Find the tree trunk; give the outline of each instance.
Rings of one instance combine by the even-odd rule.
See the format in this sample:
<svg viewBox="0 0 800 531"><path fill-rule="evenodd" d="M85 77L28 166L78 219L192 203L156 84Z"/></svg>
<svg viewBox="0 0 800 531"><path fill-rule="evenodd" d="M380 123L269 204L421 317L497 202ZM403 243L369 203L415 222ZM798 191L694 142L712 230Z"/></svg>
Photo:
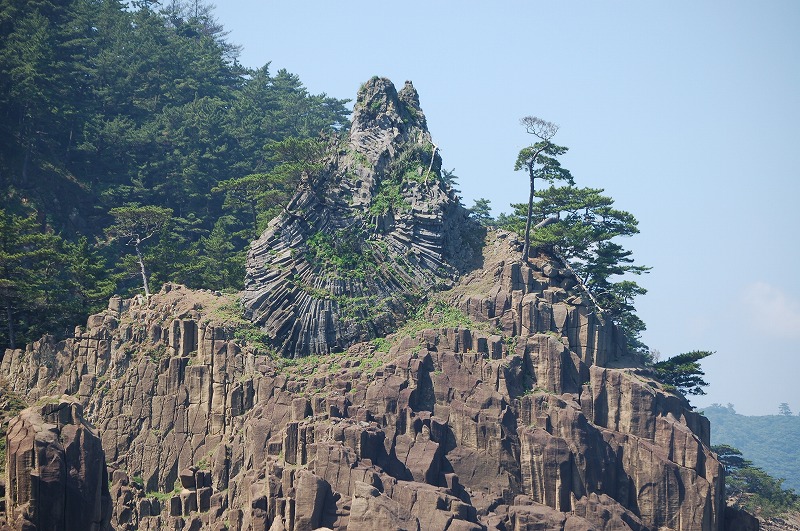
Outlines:
<svg viewBox="0 0 800 531"><path fill-rule="evenodd" d="M523 260L527 261L529 257L530 241L530 231L532 219L532 208L534 196L534 186L535 178L533 172L533 167L532 163L529 167L530 183L530 192L528 205L526 225L524 238L523 255Z"/></svg>
<svg viewBox="0 0 800 531"><path fill-rule="evenodd" d="M12 350L15 349L15 334L14 330L13 321L12 311L10 299L6 299L6 312L7 322L8 328L9 346Z"/></svg>
<svg viewBox="0 0 800 531"><path fill-rule="evenodd" d="M143 285L145 293L146 298L150 298L150 292L144 263L142 255L140 251L138 241L135 245L136 255L137 253L137 259L140 266L141 273L143 281Z"/></svg>

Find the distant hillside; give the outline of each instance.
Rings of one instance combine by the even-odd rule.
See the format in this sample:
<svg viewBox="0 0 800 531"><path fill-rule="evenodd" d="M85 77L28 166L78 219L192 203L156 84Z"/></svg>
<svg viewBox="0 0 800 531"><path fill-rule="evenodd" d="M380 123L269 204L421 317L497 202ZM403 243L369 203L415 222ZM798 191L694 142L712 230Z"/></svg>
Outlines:
<svg viewBox="0 0 800 531"><path fill-rule="evenodd" d="M800 492L800 416L769 415L765 416L748 416L737 414L732 406L727 407L716 404L707 408L702 412L711 420L711 444L728 444L741 450L746 458L775 477L785 479L783 486Z"/></svg>

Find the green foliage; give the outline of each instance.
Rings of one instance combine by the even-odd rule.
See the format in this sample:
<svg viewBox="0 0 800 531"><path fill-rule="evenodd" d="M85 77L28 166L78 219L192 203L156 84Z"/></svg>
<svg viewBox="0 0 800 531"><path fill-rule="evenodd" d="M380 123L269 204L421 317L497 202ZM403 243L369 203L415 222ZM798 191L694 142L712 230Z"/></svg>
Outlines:
<svg viewBox="0 0 800 531"><path fill-rule="evenodd" d="M717 454L719 460L725 468L726 472L730 474L733 471L752 464L752 463L744 458L742 452L736 448L726 444L721 444L710 447L712 451Z"/></svg>
<svg viewBox="0 0 800 531"><path fill-rule="evenodd" d="M363 279L376 271L377 266L370 243L365 240L359 232L343 228L332 233L328 233L320 231L313 234L305 241L308 251L307 257L310 263L324 270L333 272L341 278L354 278Z"/></svg>
<svg viewBox="0 0 800 531"><path fill-rule="evenodd" d="M606 312L624 330L630 350L644 354L649 350L639 339L645 325L635 313L634 300L636 296L645 294L646 290L630 279L630 275L640 275L648 272L650 268L634 264L631 251L626 250L615 240L621 237L628 237L638 233L638 221L628 212L614 208L614 199L604 195L602 189L580 188L573 186L551 187L534 193L540 200L533 204L533 218L537 220L550 219L550 223L536 229L531 236L533 246L552 247L562 254L569 262L583 284ZM500 227L523 233L526 216L526 204L515 204L513 214L500 216L497 223Z"/></svg>
<svg viewBox="0 0 800 531"><path fill-rule="evenodd" d="M371 343L375 346L375 350L378 352L388 353L391 346L391 342L385 338L381 337L373 339Z"/></svg>
<svg viewBox="0 0 800 531"><path fill-rule="evenodd" d="M572 184L573 180L571 173L566 169L562 167L560 162L556 157L564 155L568 150L568 148L556 145L548 141L540 141L519 151L514 167L514 171L527 171L530 179L539 179L552 183L557 180L562 180Z"/></svg>
<svg viewBox="0 0 800 531"><path fill-rule="evenodd" d="M652 367L656 377L665 384L672 386L681 393L693 395L705 395L703 388L709 384L702 379L704 375L699 362L714 353L710 351L692 351L680 354L666 360L655 363Z"/></svg>
<svg viewBox="0 0 800 531"><path fill-rule="evenodd" d="M112 213L133 203L171 211L173 216L141 252L154 284L171 280L202 288L240 290L246 246L288 199L298 181L316 169L320 133L334 135L348 125L346 101L309 93L296 75L283 70L271 73L268 65L250 71L236 62L237 47L228 42L208 3L180 0L167 3L135 2L131 5L115 0L66 0L58 2L0 2L0 163L0 191L6 199L3 212L36 220L28 227L20 227L21 234L54 242L43 247L60 253L58 268L45 268L51 280L26 279L26 293L16 290L11 314L19 342L30 340L45 331L63 333L62 321L80 322L102 299L115 291L128 297L137 290L137 259L132 253L119 260L120 247L102 245L104 228L115 222ZM8 326L4 326L0 348L9 345ZM2 278L17 285L22 277Z"/></svg>
<svg viewBox="0 0 800 531"><path fill-rule="evenodd" d="M156 235L167 222L172 215L172 210L152 205L144 206L128 205L110 209L109 213L114 219L114 223L107 228L106 232L111 238L121 240L127 245L137 244Z"/></svg>
<svg viewBox="0 0 800 531"><path fill-rule="evenodd" d="M473 206L469 210L470 217L474 219L484 226L492 226L494 223L491 213L490 200L483 198L474 200Z"/></svg>
<svg viewBox="0 0 800 531"><path fill-rule="evenodd" d="M233 208L243 208L251 213L253 225L252 236L256 236L266 228L267 223L280 212L290 199L293 192L302 179L308 180L318 175L322 168L322 159L325 145L320 138L308 138L288 137L280 141L269 141L263 149L270 154L265 159L266 164L271 170L264 172L256 173L223 181L213 188L211 192L225 192L225 206Z"/></svg>
<svg viewBox="0 0 800 531"><path fill-rule="evenodd" d="M410 205L403 195L404 186L409 182L424 183L438 180L446 184L456 179L451 172L445 172L446 178L442 177L441 164L441 159L434 154L434 146L429 143L422 143L410 142L400 148L398 155L391 161L378 183L378 187L369 210L370 214L374 216L386 215L389 211L397 213L411 209Z"/></svg>
<svg viewBox="0 0 800 531"><path fill-rule="evenodd" d="M619 236L629 236L638 232L636 220L630 213L614 209L612 199L602 195L603 189L576 188L571 173L562 167L557 157L566 153L567 148L553 144L549 141L559 128L555 125L530 115L520 120L528 132L541 140L521 150L516 161L514 169L527 171L530 182L529 203L513 205L515 212L511 215L501 215L496 222L500 227L516 231L524 236L523 255L527 257L530 244L554 248L564 255L598 305L620 325L626 336L629 349L644 355L648 350L639 338L646 325L635 314L633 298L647 292L632 280L612 281L615 276L646 273L649 268L634 265L629 252L611 240ZM548 181L551 185L547 190L535 190L536 179ZM566 181L568 186L551 186L556 180ZM541 221L533 227L534 220Z"/></svg>
<svg viewBox="0 0 800 531"><path fill-rule="evenodd" d="M84 239L71 243L52 233L37 220L34 214L18 215L0 207L0 306L0 319L3 323L0 333L0 348L14 348L40 337L45 333L62 333L71 329L87 312L97 309L98 298L102 299L109 294L108 284L96 276L104 270L104 264L89 247L88 242Z"/></svg>
<svg viewBox="0 0 800 531"><path fill-rule="evenodd" d="M269 336L263 332L260 328L244 317L243 313L243 309L238 303L232 302L227 304L223 304L212 310L211 314L214 320L218 322L224 327L233 331L234 339L246 346L249 346L265 354L274 355L274 350L271 346Z"/></svg>
<svg viewBox="0 0 800 531"><path fill-rule="evenodd" d="M778 478L785 478L785 486L800 492L800 416L769 415L749 416L738 414L732 405L713 404L702 411L711 422L712 428L712 443L716 445L726 444L739 449L757 466L762 468L769 474Z"/></svg>
<svg viewBox="0 0 800 531"><path fill-rule="evenodd" d="M533 220L533 207L536 179L545 180L552 184L555 180L563 180L572 185L574 181L569 171L561 167L560 161L556 157L566 154L567 148L553 144L549 142L558 130L558 126L534 116L529 116L521 119L521 124L525 126L528 133L536 136L540 140L532 145L522 149L519 153L514 167L514 171L526 170L529 177L530 189L525 219L523 254L525 260L529 258L531 229Z"/></svg>
<svg viewBox="0 0 800 531"><path fill-rule="evenodd" d="M744 458L742 452L736 448L726 444L712 446L711 448L718 456L726 471L726 495L735 501L736 505L743 507L753 513L768 517L778 516L789 511L800 511L800 495L796 494L793 489L783 489L784 480L774 478L760 467L754 466L752 462Z"/></svg>
<svg viewBox="0 0 800 531"><path fill-rule="evenodd" d="M410 209L410 205L406 200L402 193L402 182L398 181L381 181L377 192L374 197L369 209L370 214L374 216L386 215L389 212L402 212Z"/></svg>
<svg viewBox="0 0 800 531"><path fill-rule="evenodd" d="M420 306L397 332L397 337L413 337L420 331L433 328L446 328L467 327L476 330L484 329L485 325L473 321L463 312L454 306L441 300L435 300L426 305Z"/></svg>
<svg viewBox="0 0 800 531"><path fill-rule="evenodd" d="M223 216L217 220L211 232L199 240L192 250L196 258L193 262L187 265L187 277L194 277L193 282L187 278L185 283L204 287L209 289L222 290L227 289L236 284L244 277L246 252L235 244L238 236L232 233L231 228L236 225L236 220L231 216Z"/></svg>
<svg viewBox="0 0 800 531"><path fill-rule="evenodd" d="M147 273L144 258L142 254L142 246L145 241L159 234L167 225L172 215L172 210L154 206L147 206L129 205L121 207L112 208L109 213L114 219L114 223L106 229L106 233L111 239L120 241L125 245L133 247L136 254L135 262L138 266L142 279L145 295L149 297L150 293ZM122 264L127 262L123 259Z"/></svg>

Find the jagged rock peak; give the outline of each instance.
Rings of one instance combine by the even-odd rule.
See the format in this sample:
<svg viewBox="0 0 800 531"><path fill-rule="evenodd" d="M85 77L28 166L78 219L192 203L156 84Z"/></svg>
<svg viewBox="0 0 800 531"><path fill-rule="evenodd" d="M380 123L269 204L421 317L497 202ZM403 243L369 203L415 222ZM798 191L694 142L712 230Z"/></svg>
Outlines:
<svg viewBox="0 0 800 531"><path fill-rule="evenodd" d="M391 127L403 128L418 127L427 132L427 123L420 106L419 96L411 81L406 81L402 90L398 93L391 81L385 78L374 77L360 87L354 109L351 132L363 131L376 127L386 128Z"/></svg>
<svg viewBox="0 0 800 531"><path fill-rule="evenodd" d="M274 219L259 239L252 244L248 259L243 301L247 318L261 326L284 356L296 357L340 351L355 343L391 332L406 314L409 305L425 297L432 290L447 287L470 266L482 242L481 228L469 218L443 171L441 158L430 134L413 85L409 81L399 93L388 79L373 77L361 87L354 110L352 126L347 137L331 149L324 170L302 183L283 214Z"/></svg>
<svg viewBox="0 0 800 531"><path fill-rule="evenodd" d="M441 158L429 132L425 116L420 106L419 96L411 81L407 81L402 90L398 93L391 81L385 78L374 77L360 87L354 109L348 144L350 154L362 158L348 162L370 162L376 175L368 175L365 184L371 187L373 177L379 178L387 162L392 158L403 155L408 156L407 151L422 151L415 156L420 163L426 161L430 164L425 166L426 174L434 173L439 174L441 170Z"/></svg>

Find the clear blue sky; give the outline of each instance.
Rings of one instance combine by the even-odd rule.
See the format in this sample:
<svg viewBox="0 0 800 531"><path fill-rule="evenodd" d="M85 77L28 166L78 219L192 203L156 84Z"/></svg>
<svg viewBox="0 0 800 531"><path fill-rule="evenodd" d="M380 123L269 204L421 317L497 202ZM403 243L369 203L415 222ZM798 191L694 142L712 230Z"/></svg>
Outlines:
<svg viewBox="0 0 800 531"><path fill-rule="evenodd" d="M273 73L283 67L298 75L311 92L353 99L360 84L374 75L387 76L398 85L413 80L434 139L441 147L445 168L455 168L465 205L480 197L490 198L496 214L527 198L527 178L511 170L518 150L531 140L517 123L521 116L534 114L562 126L555 140L571 149L563 161L580 186L601 187L640 220L641 233L625 242L641 263L654 268L640 283L650 291L636 303L648 327L643 340L666 356L697 349L717 351L703 363L710 385L707 396L692 400L697 405L731 402L743 414L777 414L779 402L788 402L795 413L800 412L800 235L800 1L790 0L763 2L723 1L489 2L440 0L428 2L218 0L216 15L230 33L229 40L244 47L239 61L254 68L270 62Z"/></svg>

